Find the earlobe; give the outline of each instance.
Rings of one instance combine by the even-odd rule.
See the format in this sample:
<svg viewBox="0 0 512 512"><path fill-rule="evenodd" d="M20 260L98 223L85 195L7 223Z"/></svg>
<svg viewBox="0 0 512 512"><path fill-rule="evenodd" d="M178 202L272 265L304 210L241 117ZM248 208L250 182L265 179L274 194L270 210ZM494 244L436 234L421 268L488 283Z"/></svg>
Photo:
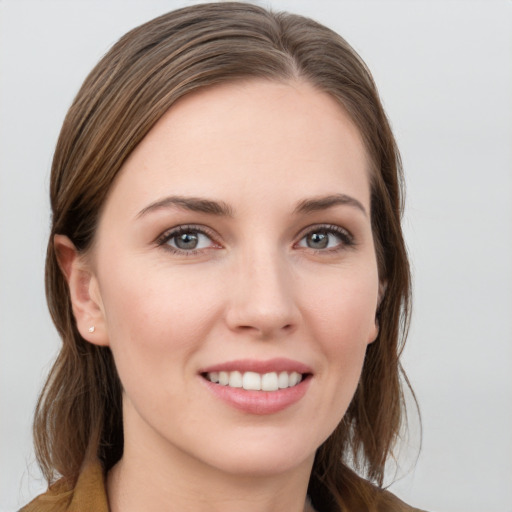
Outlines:
<svg viewBox="0 0 512 512"><path fill-rule="evenodd" d="M83 338L93 344L107 346L108 342L103 306L99 289L97 278L85 256L79 253L69 238L64 235L54 235L54 246L57 260L68 284L73 312L78 330Z"/></svg>
<svg viewBox="0 0 512 512"><path fill-rule="evenodd" d="M379 332L380 327L379 323L378 316L376 315L374 323L372 327L371 332L368 339L368 345L372 343L377 339Z"/></svg>

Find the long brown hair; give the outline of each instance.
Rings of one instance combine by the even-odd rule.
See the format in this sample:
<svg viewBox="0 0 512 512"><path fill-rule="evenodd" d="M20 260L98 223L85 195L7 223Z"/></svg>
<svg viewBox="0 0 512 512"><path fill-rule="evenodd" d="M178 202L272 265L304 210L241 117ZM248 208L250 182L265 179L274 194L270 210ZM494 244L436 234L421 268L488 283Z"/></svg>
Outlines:
<svg viewBox="0 0 512 512"><path fill-rule="evenodd" d="M97 456L107 471L121 458L123 447L121 388L110 349L85 342L76 329L67 283L58 265L53 242L55 233L67 235L78 250L85 253L91 247L102 208L116 175L132 151L176 100L192 91L215 84L254 77L280 81L303 79L340 101L360 131L371 162L371 216L380 277L388 286L378 311L380 330L377 340L369 345L357 391L341 423L317 452L308 490L314 505L323 510L340 510L345 506L372 506L359 478L350 466L381 487L386 462L405 416L399 358L409 319L410 289L409 267L400 224L402 209L402 174L399 153L370 72L355 51L335 32L309 19L286 13L275 13L247 3L222 3L196 5L168 13L136 28L121 38L86 78L65 119L53 159L50 190L52 213L52 226L46 258L46 291L50 312L64 343L37 404L34 426L35 447L40 466L49 483L60 475L73 484L84 461Z"/></svg>

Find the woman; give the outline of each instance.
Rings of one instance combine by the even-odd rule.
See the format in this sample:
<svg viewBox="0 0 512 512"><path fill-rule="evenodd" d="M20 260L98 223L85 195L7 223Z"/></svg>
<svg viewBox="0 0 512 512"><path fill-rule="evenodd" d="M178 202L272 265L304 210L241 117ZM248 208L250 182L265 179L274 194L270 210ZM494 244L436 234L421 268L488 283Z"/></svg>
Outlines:
<svg viewBox="0 0 512 512"><path fill-rule="evenodd" d="M348 44L332 31L308 19L240 3L221 3L190 7L164 15L129 32L109 52L86 79L65 120L54 157L51 180L52 228L47 254L46 283L50 310L64 343L38 403L34 426L36 453L51 489L22 510L130 511L135 510L318 510L413 510L382 488L385 462L395 442L404 415L400 376L400 341L407 324L410 287L408 263L401 232L401 171L398 151L369 71Z"/></svg>

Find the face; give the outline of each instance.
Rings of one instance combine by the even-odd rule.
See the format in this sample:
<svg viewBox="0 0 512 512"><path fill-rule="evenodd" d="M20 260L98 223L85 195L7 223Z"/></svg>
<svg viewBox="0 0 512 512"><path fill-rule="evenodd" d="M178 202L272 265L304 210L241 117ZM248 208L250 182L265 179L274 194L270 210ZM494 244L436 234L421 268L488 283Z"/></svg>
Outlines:
<svg viewBox="0 0 512 512"><path fill-rule="evenodd" d="M124 390L125 455L135 441L151 452L190 461L226 473L268 474L287 471L304 463L311 464L315 451L340 422L355 392L367 346L377 335L375 315L380 290L370 219L369 163L359 133L336 100L304 83L254 81L213 87L185 97L169 110L131 155L114 184L101 217L91 258L89 291L98 308L95 333L86 331L91 319L78 322L82 333L90 342L110 345Z"/></svg>

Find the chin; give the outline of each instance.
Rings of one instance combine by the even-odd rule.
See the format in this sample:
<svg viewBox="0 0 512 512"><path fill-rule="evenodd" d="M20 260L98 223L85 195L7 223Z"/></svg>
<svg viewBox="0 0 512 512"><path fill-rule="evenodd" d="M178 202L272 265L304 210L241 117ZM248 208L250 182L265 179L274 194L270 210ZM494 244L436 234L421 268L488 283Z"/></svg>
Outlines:
<svg viewBox="0 0 512 512"><path fill-rule="evenodd" d="M311 468L315 454L320 442L310 443L302 437L291 434L284 436L275 436L272 440L272 433L267 436L261 434L250 440L233 439L220 445L222 449L220 454L213 441L207 452L202 453L203 460L224 473L234 475L252 477L270 477L289 472L307 466Z"/></svg>
<svg viewBox="0 0 512 512"><path fill-rule="evenodd" d="M278 475L288 473L305 466L311 467L314 459L314 452L305 454L303 450L298 453L289 453L287 450L281 453L276 453L274 449L271 453L267 453L266 450L262 450L258 453L244 453L243 456L233 457L225 457L220 465L216 464L217 468L226 474L256 478L274 477Z"/></svg>

